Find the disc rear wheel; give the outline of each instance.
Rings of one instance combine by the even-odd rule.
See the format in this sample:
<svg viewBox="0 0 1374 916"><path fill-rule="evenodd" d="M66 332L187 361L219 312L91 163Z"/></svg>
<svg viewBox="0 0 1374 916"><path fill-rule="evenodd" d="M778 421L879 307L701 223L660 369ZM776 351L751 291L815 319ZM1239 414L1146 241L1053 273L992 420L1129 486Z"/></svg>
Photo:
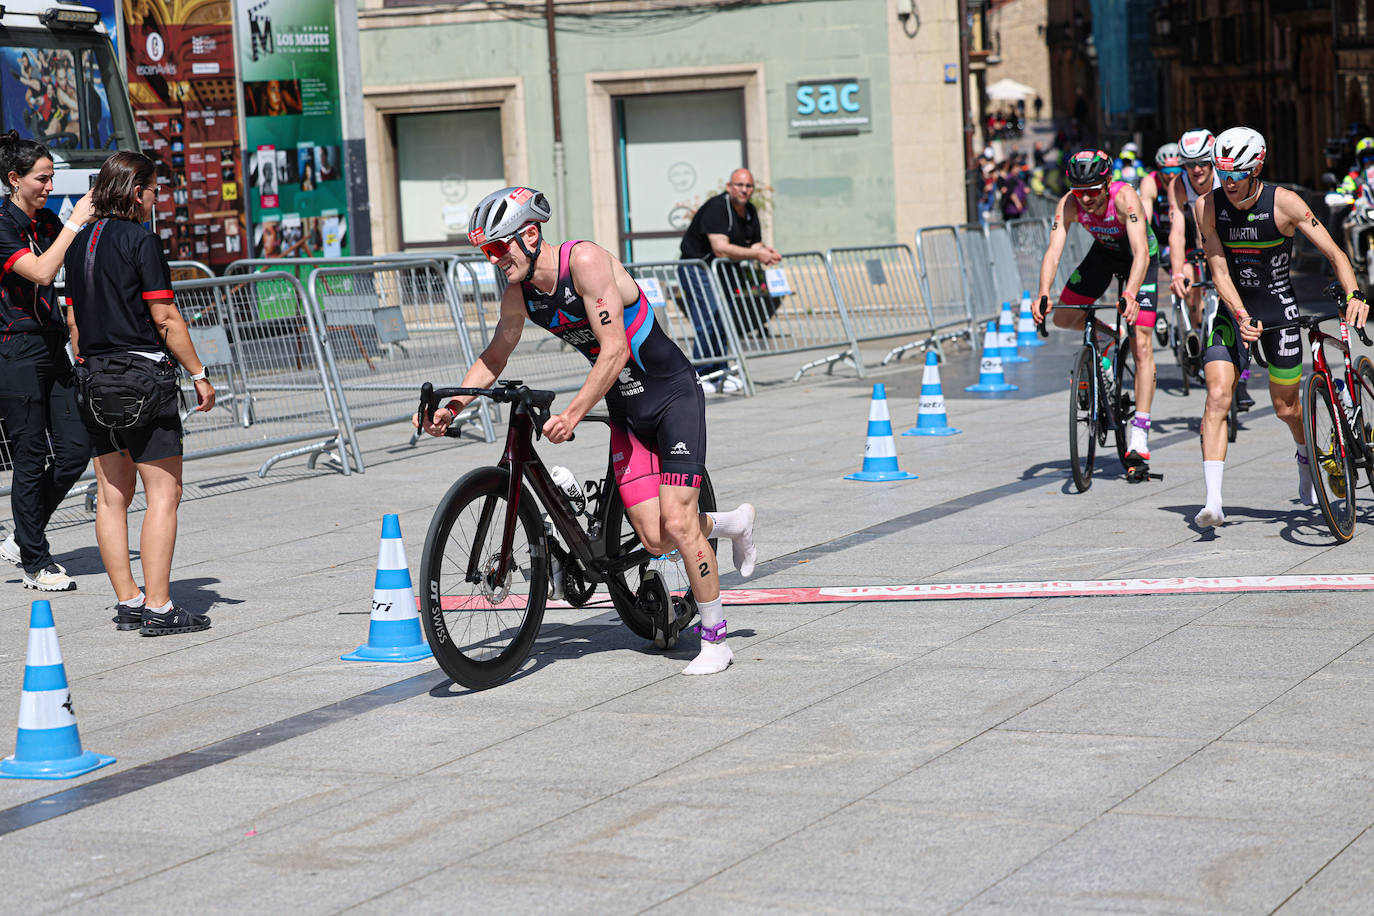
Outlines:
<svg viewBox="0 0 1374 916"><path fill-rule="evenodd" d="M691 582L680 554L675 550L664 556L653 556L642 546L617 497L607 522L608 561L624 567L622 571L613 573L631 596L639 595L645 575L649 570L654 570L670 595L682 595L690 591ZM618 614L629 629L645 640L655 639L653 612L639 601L615 598L616 590L612 589L611 594ZM698 496L698 509L702 512L716 511L717 506L713 487L708 474L703 476ZM717 550L718 539L712 538L707 540L713 552ZM608 474L608 481L615 479Z"/></svg>

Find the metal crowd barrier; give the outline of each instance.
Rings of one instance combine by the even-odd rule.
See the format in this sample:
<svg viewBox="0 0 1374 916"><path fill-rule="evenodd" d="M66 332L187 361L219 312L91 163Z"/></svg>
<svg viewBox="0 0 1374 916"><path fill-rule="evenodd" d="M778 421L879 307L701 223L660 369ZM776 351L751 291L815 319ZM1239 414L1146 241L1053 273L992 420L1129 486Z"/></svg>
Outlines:
<svg viewBox="0 0 1374 916"><path fill-rule="evenodd" d="M312 468L320 456L332 451L331 461L346 475L355 469L343 443L351 438L346 404L340 401L330 381L313 310L299 281L285 272L174 282L177 305L189 324L192 340L218 392L216 408L207 413L191 411L183 416L187 459L303 442L308 444L272 455L259 467L258 476L264 476L273 464L290 457L309 453Z"/></svg>
<svg viewBox="0 0 1374 916"><path fill-rule="evenodd" d="M469 331L443 266L436 259L387 260L363 264L316 268L310 274L305 288L320 323L322 340L332 379L346 408L350 440L358 470L366 470L356 431L409 421L414 413L420 384L429 378L457 383L474 361ZM487 443L496 440L487 403L479 399L463 417L477 420Z"/></svg>
<svg viewBox="0 0 1374 916"><path fill-rule="evenodd" d="M1093 238L1082 226L1075 222L1068 227L1066 243L1060 260L1055 282L1055 295L1067 284L1069 279L1092 246Z"/></svg>
<svg viewBox="0 0 1374 916"><path fill-rule="evenodd" d="M1027 289L1023 286L1013 243L1008 228L1005 224L993 224L985 228L988 249L992 259L991 274L995 302L999 305L1009 302L1013 304L1013 312L1019 310L1019 303L1023 293Z"/></svg>
<svg viewBox="0 0 1374 916"><path fill-rule="evenodd" d="M627 271L637 282L654 311L654 319L679 347L698 371L718 363L735 364L744 383L745 392L752 396L755 392L749 367L741 354L737 323L728 320L731 314L722 305L726 300L711 268L702 259L654 262L633 262L624 265Z"/></svg>
<svg viewBox="0 0 1374 916"><path fill-rule="evenodd" d="M1038 291L1040 268L1044 254L1048 246L1049 230L1049 220L1040 218L1030 218L1010 221L1006 225L1014 252L1022 287L1033 292Z"/></svg>
<svg viewBox="0 0 1374 916"><path fill-rule="evenodd" d="M967 275L964 265L964 256L955 226L931 226L918 230L916 236L916 248L920 266L922 288L937 330L954 329L948 336L966 336L972 346L976 346ZM936 338L936 345L939 350L940 337Z"/></svg>
<svg viewBox="0 0 1374 916"><path fill-rule="evenodd" d="M908 246L898 245L832 248L826 253L855 342L904 336L920 338L889 350L882 361L883 365L902 356L909 349L928 346L936 333L936 322L923 294L916 260Z"/></svg>
<svg viewBox="0 0 1374 916"><path fill-rule="evenodd" d="M994 301L996 297L992 273L991 255L988 249L987 237L982 226L978 224L966 224L958 228L958 239L968 280L967 285L969 296L969 315L974 324L980 324L990 317L996 318L1000 311L1000 303Z"/></svg>
<svg viewBox="0 0 1374 916"><path fill-rule="evenodd" d="M778 366L783 368L782 378L795 361L772 358L819 350L835 350L826 356L804 364L789 374L795 382L811 369L825 366L828 375L837 363L851 364L860 378L865 375L852 326L826 256L814 251L785 253L780 264L767 270L754 262L714 261L713 272L731 321L726 323L727 333L735 335L742 366L750 372L749 385Z"/></svg>

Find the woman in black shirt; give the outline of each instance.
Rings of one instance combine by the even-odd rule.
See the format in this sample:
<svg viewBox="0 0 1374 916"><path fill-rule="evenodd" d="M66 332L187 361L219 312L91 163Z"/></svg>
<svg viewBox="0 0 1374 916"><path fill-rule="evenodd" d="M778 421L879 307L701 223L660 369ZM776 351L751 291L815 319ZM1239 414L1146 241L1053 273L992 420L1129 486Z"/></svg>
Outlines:
<svg viewBox="0 0 1374 916"><path fill-rule="evenodd" d="M81 421L71 375L71 363L65 351L67 335L53 283L68 247L93 213L90 193L80 199L65 224L45 206L52 189L54 162L45 147L12 131L0 135L0 174L4 179L7 197L0 211L0 405L13 461L11 504L15 531L0 544L0 558L23 568L23 586L44 591L75 590L76 582L53 560L46 534L47 522L89 462L90 449L85 427ZM52 460L48 459L51 432Z"/></svg>
<svg viewBox="0 0 1374 916"><path fill-rule="evenodd" d="M179 407L178 365L185 367L193 380L200 412L212 409L216 395L174 302L170 271L157 237L140 223L150 220L158 192L154 161L139 153L123 151L112 156L102 168L92 189L97 222L82 233L65 260L71 309L67 312L73 350L81 362L96 366L124 359L145 359L156 368L157 398L137 424L116 430L103 426L87 405L86 420L94 448L99 504L95 530L103 563L117 597L114 622L120 630L136 629L148 636L199 631L210 627L210 618L175 607L168 592L182 482L182 430ZM142 527L140 551L147 595L135 583L129 559L127 515L139 478L143 483L147 507Z"/></svg>

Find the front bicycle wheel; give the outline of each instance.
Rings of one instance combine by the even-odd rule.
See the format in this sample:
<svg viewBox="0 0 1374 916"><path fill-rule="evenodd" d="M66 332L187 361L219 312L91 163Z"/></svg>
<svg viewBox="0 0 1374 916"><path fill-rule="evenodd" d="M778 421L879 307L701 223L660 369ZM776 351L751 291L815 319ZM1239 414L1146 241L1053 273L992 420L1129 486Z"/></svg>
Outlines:
<svg viewBox="0 0 1374 916"><path fill-rule="evenodd" d="M1374 457L1374 401L1374 363L1367 355L1361 355L1356 362L1355 367L1357 374L1363 382L1355 394L1357 398L1355 402L1359 407L1360 424L1362 428L1359 432L1365 444L1365 452ZM1374 461L1366 466L1366 476L1372 489L1374 487Z"/></svg>
<svg viewBox="0 0 1374 916"><path fill-rule="evenodd" d="M1091 487L1096 446L1097 414L1096 390L1095 353L1091 348L1085 347L1080 351L1071 376L1069 422L1069 438L1071 465L1074 483L1080 493Z"/></svg>
<svg viewBox="0 0 1374 916"><path fill-rule="evenodd" d="M528 490L522 487L505 577L498 576L503 531L507 517L509 469L488 467L470 471L452 486L437 506L426 539L422 561L421 617L430 646L442 670L458 684L476 691L502 684L524 662L538 634L547 596L547 550L538 505Z"/></svg>
<svg viewBox="0 0 1374 916"><path fill-rule="evenodd" d="M611 573L618 578L631 599L616 599L616 590L609 588L618 614L632 632L646 640L655 639L653 613L635 600L645 575L650 570L656 571L670 595L680 595L690 590L691 582L680 554L675 550L666 555L656 556L643 548L618 499L607 521L606 539L609 563L623 571ZM699 488L698 507L701 512L715 511L717 507L714 490L708 474L704 474ZM713 552L717 550L718 538L710 538L708 542ZM613 485L613 477L608 474L608 485Z"/></svg>
<svg viewBox="0 0 1374 916"><path fill-rule="evenodd" d="M1128 443L1129 430L1135 415L1135 393L1136 365L1132 338L1119 344L1116 363L1114 368L1116 388L1116 445L1118 456L1124 466ZM1133 328L1129 333L1135 335Z"/></svg>
<svg viewBox="0 0 1374 916"><path fill-rule="evenodd" d="M1355 521L1355 469L1350 446L1343 449L1341 444L1342 420L1336 407L1332 402L1325 374L1315 373L1306 380L1303 401L1307 440L1306 447L1311 477L1321 510L1334 537L1342 544L1353 537Z"/></svg>

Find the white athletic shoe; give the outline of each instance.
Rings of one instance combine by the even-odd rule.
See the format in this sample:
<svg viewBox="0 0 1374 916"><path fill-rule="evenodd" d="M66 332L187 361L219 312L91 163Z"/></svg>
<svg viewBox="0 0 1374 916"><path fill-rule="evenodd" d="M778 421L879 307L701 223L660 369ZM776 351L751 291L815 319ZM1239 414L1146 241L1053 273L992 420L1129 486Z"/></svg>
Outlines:
<svg viewBox="0 0 1374 916"><path fill-rule="evenodd" d="M1225 523L1225 517L1221 507L1204 506L1202 510L1196 515L1194 521L1197 526L1202 528L1215 527L1219 527Z"/></svg>
<svg viewBox="0 0 1374 916"><path fill-rule="evenodd" d="M69 591L77 589L77 582L67 575L59 565L53 563L33 575L26 572L23 576L23 587L48 592Z"/></svg>
<svg viewBox="0 0 1374 916"><path fill-rule="evenodd" d="M1148 445L1148 431L1144 429L1137 427L1132 424L1128 433L1128 439L1127 452L1135 451L1143 458L1148 460L1150 456Z"/></svg>
<svg viewBox="0 0 1374 916"><path fill-rule="evenodd" d="M0 558L14 566L22 566L22 554L14 536L11 532L0 544Z"/></svg>
<svg viewBox="0 0 1374 916"><path fill-rule="evenodd" d="M727 374L722 381L720 387L721 393L731 394L741 392L744 388L743 381L739 376L732 374Z"/></svg>
<svg viewBox="0 0 1374 916"><path fill-rule="evenodd" d="M697 378L698 383L706 394L715 394L719 389L715 381L702 377Z"/></svg>
<svg viewBox="0 0 1374 916"><path fill-rule="evenodd" d="M733 658L732 652L724 642L713 643L703 640L699 654L681 673L685 675L708 675L722 672L732 664Z"/></svg>

